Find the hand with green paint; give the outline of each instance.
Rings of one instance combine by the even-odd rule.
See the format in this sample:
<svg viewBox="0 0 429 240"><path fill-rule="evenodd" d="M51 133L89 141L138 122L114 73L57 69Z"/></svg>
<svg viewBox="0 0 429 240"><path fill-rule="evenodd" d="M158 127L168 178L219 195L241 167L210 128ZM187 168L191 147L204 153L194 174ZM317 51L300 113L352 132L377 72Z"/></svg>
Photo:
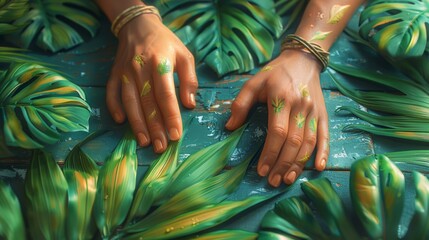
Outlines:
<svg viewBox="0 0 429 240"><path fill-rule="evenodd" d="M268 131L264 147L259 160L257 170L259 175L268 177L268 181L272 186L277 187L283 182L287 184L292 184L302 172L313 151L317 148L314 161L314 167L320 171L325 169L329 154L329 143L328 116L320 83L320 72L327 63L327 59L320 58L306 47L300 48L300 44L295 39L289 46L282 51L280 55L269 63L258 73L247 81L232 104L231 116L226 125L229 130L233 130L241 126L245 121L248 113L253 104L257 102L266 102L268 109ZM337 37L341 32L354 11L364 1L360 0L345 0L341 1L329 0L310 0L301 21L294 35L310 44L317 44L318 49L329 49ZM321 51L323 56L327 51Z"/></svg>
<svg viewBox="0 0 429 240"><path fill-rule="evenodd" d="M164 26L155 8L144 5L141 1L135 0L118 1L112 0L98 0L96 1L112 22L112 30L119 40L116 58L108 81L106 98L108 109L116 122L121 123L128 119L140 146L146 146L153 144L154 151L158 153L165 151L169 140L175 141L179 140L182 134L182 121L174 83L173 72L177 73L180 83L180 99L185 108L195 108L195 93L198 86L193 56L180 40L168 28Z"/></svg>

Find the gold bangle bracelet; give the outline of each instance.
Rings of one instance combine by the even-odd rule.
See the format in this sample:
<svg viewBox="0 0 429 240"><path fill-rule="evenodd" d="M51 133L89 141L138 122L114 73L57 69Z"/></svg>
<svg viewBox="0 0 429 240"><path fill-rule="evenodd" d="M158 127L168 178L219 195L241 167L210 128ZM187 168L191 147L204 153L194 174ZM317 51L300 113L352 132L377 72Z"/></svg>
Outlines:
<svg viewBox="0 0 429 240"><path fill-rule="evenodd" d="M157 8L153 6L136 5L130 7L126 9L116 17L112 23L111 30L116 37L117 37L119 33L123 26L129 22L129 21L138 16L144 14L153 14L157 15L160 19L162 22L162 19Z"/></svg>
<svg viewBox="0 0 429 240"><path fill-rule="evenodd" d="M323 50L321 46L315 43L309 42L304 39L301 37L295 34L291 34L286 36L281 45L281 51L283 51L287 49L300 49L304 51L312 54L315 58L319 60L322 66L322 73L328 67L329 61L329 52Z"/></svg>

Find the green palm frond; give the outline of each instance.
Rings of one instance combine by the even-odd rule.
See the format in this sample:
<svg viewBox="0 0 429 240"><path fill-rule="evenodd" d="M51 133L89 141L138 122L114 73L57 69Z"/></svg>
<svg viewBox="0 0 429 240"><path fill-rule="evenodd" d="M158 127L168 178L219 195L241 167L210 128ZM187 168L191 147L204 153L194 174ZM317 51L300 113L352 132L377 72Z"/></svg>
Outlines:
<svg viewBox="0 0 429 240"><path fill-rule="evenodd" d="M369 2L365 9L361 14L360 19L360 34L364 39L368 39L378 49L382 52L393 57L413 57L422 56L424 52L429 47L427 43L429 19L429 2L420 0L374 0Z"/></svg>
<svg viewBox="0 0 429 240"><path fill-rule="evenodd" d="M9 185L7 185L2 181L0 180L0 233L0 239L25 239L25 233L24 222L19 201L17 197Z"/></svg>
<svg viewBox="0 0 429 240"><path fill-rule="evenodd" d="M352 209L353 213L347 212L343 200L335 191L329 180L325 178L321 178L302 183L301 187L308 200L298 197L287 198L277 203L274 209L268 212L262 220L260 228L260 239L369 239L399 239L398 230L400 226L400 221L405 205L405 199L411 199L405 197L405 182L403 173L384 155L374 155L356 161L352 166L350 180L350 189ZM429 235L429 180L419 172L414 172L414 184L416 192L412 219L404 239L427 239ZM355 213L357 218L352 220Z"/></svg>
<svg viewBox="0 0 429 240"><path fill-rule="evenodd" d="M175 32L194 54L197 62L203 61L220 75L235 71L241 73L252 70L256 64L262 63L271 59L274 47L274 38L278 38L282 30L282 26L279 16L275 13L273 0L256 0L250 1L232 0L234 1L226 0L215 1L201 0L195 1L191 4L185 0L180 0L157 3L160 11L163 16L163 20L166 25Z"/></svg>
<svg viewBox="0 0 429 240"><path fill-rule="evenodd" d="M16 20L13 24L21 25L25 25L20 32L10 38L22 47L27 48L34 44L42 49L54 52L73 47L83 42L85 34L94 37L100 24L97 18L99 11L95 3L91 1L81 0L32 0L30 6L30 11L22 17Z"/></svg>
<svg viewBox="0 0 429 240"><path fill-rule="evenodd" d="M429 90L424 86L410 80L405 77L399 77L395 75L387 73L381 73L358 68L354 66L331 63L330 65L334 70L352 77L358 78L363 81L369 81L383 87L392 92L378 91L360 91L349 88L339 80L330 72L330 76L337 86L341 93L367 108L375 112L370 113L356 108L343 106L338 108L336 112L347 111L364 120L372 124L373 126L361 124L347 125L343 130L360 130L372 133L378 135L428 142L429 142L429 129L428 125L429 117Z"/></svg>
<svg viewBox="0 0 429 240"><path fill-rule="evenodd" d="M26 174L25 181L25 199L26 213L29 231L29 235L34 239L65 239L65 225L67 202L67 193L68 185L60 168L51 155L42 150L34 150L31 165Z"/></svg>
<svg viewBox="0 0 429 240"><path fill-rule="evenodd" d="M257 239L258 235L259 234L251 232L240 230L219 230L221 231L217 231L205 234L199 235L191 239L198 240L216 240L220 239L225 240L238 240L236 239L245 240L253 240Z"/></svg>
<svg viewBox="0 0 429 240"><path fill-rule="evenodd" d="M23 24L16 24L13 22L28 13L29 9L29 0L2 0L0 3L0 35L13 33L19 30L23 27Z"/></svg>
<svg viewBox="0 0 429 240"><path fill-rule="evenodd" d="M88 131L88 120L90 116L90 109L88 105L85 101L85 94L79 87L58 74L52 70L36 64L28 63L17 63L11 65L9 69L4 72L0 72L0 114L3 119L4 125L2 126L5 139L6 145L32 149L35 148L41 148L45 144L51 144L56 142L60 136L60 132L84 131Z"/></svg>
<svg viewBox="0 0 429 240"><path fill-rule="evenodd" d="M404 163L416 165L424 167L429 167L429 150L409 150L407 151L402 151L385 153L386 156L392 161L396 163Z"/></svg>
<svg viewBox="0 0 429 240"><path fill-rule="evenodd" d="M92 213L97 188L98 168L94 160L80 148L81 146L100 134L102 132L96 132L91 134L81 142L74 147L66 157L64 165L63 172L68 184L68 198L66 224L66 232L69 239L93 239L97 232L97 228Z"/></svg>
<svg viewBox="0 0 429 240"><path fill-rule="evenodd" d="M114 232L116 228L124 222L133 200L133 196L136 184L137 164L136 141L130 130L129 130L120 141L111 155L100 170L97 185L97 191L94 203L94 218L103 238L109 238Z"/></svg>

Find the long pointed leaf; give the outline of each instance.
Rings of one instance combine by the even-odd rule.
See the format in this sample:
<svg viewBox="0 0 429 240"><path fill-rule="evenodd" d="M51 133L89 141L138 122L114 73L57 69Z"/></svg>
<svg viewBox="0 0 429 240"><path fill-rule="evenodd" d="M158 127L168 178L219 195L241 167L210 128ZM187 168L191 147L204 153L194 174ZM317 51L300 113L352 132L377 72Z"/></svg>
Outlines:
<svg viewBox="0 0 429 240"><path fill-rule="evenodd" d="M12 190L10 186L5 184L4 182L0 180L0 233L0 239L25 239L25 233L24 222L19 201L15 194Z"/></svg>
<svg viewBox="0 0 429 240"><path fill-rule="evenodd" d="M25 194L27 213L27 220L29 223L29 235L35 239L65 239L65 226L67 199L67 191L68 187L67 182L61 170L50 154L47 153L42 150L34 150L31 165L25 177Z"/></svg>
<svg viewBox="0 0 429 240"><path fill-rule="evenodd" d="M94 204L94 215L96 223L101 233L103 238L107 238L112 235L116 228L123 223L131 206L136 183L137 162L136 147L136 142L132 134L129 130L118 144L111 155L106 161L104 165L100 170L97 185L97 191Z"/></svg>
<svg viewBox="0 0 429 240"><path fill-rule="evenodd" d="M243 240L256 240L259 234L242 230L219 230L221 231L217 231L204 234L194 237L191 239L198 240L216 240L220 239L225 240L234 240L238 239Z"/></svg>

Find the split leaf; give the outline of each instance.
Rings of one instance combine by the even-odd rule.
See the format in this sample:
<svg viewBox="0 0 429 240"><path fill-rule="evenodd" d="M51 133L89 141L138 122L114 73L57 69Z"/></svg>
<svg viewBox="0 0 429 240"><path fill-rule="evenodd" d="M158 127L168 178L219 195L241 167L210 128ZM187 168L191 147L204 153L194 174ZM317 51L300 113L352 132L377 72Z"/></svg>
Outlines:
<svg viewBox="0 0 429 240"><path fill-rule="evenodd" d="M114 232L118 226L124 222L132 203L136 182L137 164L136 145L136 141L131 131L129 130L120 141L110 156L105 162L104 166L100 170L97 183L97 191L94 204L94 218L103 238L109 238Z"/></svg>
<svg viewBox="0 0 429 240"><path fill-rule="evenodd" d="M203 61L220 75L224 75L235 70L241 73L252 70L256 64L262 63L271 59L274 48L274 38L278 38L282 30L282 25L280 19L274 10L274 0L254 0L250 1L232 0L209 1L205 0L196 1L191 4L185 0L178 0L176 1L161 2L157 5L163 17L163 22L178 35L194 55L197 62Z"/></svg>
<svg viewBox="0 0 429 240"><path fill-rule="evenodd" d="M2 181L0 181L0 234L0 239L25 239L25 230L23 217L19 201L17 197L9 185L7 185Z"/></svg>
<svg viewBox="0 0 429 240"><path fill-rule="evenodd" d="M95 3L91 1L79 0L33 0L31 3L29 12L17 20L13 23L19 25L24 25L23 29L13 38L22 48L27 48L34 42L42 49L55 52L73 47L83 42L85 35L95 36L100 24L97 18L99 11Z"/></svg>
<svg viewBox="0 0 429 240"><path fill-rule="evenodd" d="M27 63L12 64L8 71L0 75L0 110L4 123L3 128L6 144L10 146L14 146L31 149L38 148L42 148L44 144L51 144L56 142L60 136L59 130L64 132L83 131L88 131L88 122L90 115L90 109L88 105L85 101L85 93L76 85L50 69L35 64Z"/></svg>
<svg viewBox="0 0 429 240"><path fill-rule="evenodd" d="M25 177L25 201L27 222L29 222L29 235L34 239L65 239L65 225L67 201L67 193L68 185L60 168L51 155L41 150L34 150L30 166Z"/></svg>
<svg viewBox="0 0 429 240"><path fill-rule="evenodd" d="M14 21L20 18L26 14L28 14L29 8L29 0L2 0L0 3L0 35L13 33L21 29L24 25L14 24Z"/></svg>

